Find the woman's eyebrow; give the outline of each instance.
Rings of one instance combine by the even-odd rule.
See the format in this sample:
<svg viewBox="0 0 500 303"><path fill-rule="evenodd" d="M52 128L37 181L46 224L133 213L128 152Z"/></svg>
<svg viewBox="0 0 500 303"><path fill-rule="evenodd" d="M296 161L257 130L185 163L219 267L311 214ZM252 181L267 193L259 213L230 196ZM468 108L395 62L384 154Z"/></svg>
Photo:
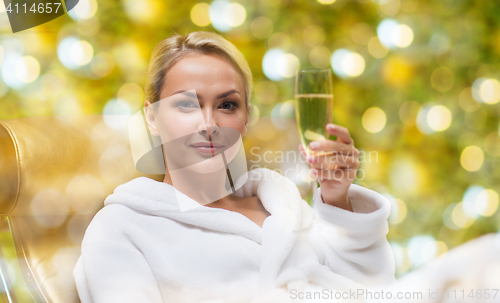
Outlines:
<svg viewBox="0 0 500 303"><path fill-rule="evenodd" d="M217 98L218 99L226 97L234 93L236 93L241 94L238 91L233 89L233 90L228 91L224 93L218 95Z"/></svg>
<svg viewBox="0 0 500 303"><path fill-rule="evenodd" d="M170 96L174 96L174 95L182 93L182 94L192 98L197 98L197 95L191 91L187 91L181 90L179 91L177 91L170 95Z"/></svg>
<svg viewBox="0 0 500 303"><path fill-rule="evenodd" d="M202 98L201 96L197 96L190 91L187 91L181 90L173 93L171 96L181 93L185 94L185 95L193 98L197 98L201 100L202 100ZM215 97L218 99L220 99L228 96L234 93L237 93L241 95L238 90L233 89L233 90L228 91L220 94Z"/></svg>

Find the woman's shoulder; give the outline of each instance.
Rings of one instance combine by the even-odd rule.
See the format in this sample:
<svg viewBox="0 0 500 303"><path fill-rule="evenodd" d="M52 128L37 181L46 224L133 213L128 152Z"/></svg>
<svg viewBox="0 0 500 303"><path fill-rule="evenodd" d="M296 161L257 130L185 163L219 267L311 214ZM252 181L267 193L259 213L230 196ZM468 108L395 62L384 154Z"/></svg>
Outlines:
<svg viewBox="0 0 500 303"><path fill-rule="evenodd" d="M136 218L133 218L140 214L124 205L118 204L110 204L100 209L93 218L88 227L86 233L101 233L104 231L111 232L115 232L121 230L121 227L131 223Z"/></svg>

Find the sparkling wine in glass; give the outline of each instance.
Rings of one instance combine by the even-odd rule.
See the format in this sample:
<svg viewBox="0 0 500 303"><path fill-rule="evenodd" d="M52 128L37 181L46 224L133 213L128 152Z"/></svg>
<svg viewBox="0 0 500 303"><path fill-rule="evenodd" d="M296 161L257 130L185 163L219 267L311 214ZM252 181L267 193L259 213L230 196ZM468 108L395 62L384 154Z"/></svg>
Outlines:
<svg viewBox="0 0 500 303"><path fill-rule="evenodd" d="M326 153L324 152L312 151L308 148L311 141L324 140L328 138L328 134L325 129L326 125L332 121L333 103L333 87L332 83L331 70L329 69L302 69L297 72L295 86L295 94L296 116L300 136L307 155L321 155Z"/></svg>

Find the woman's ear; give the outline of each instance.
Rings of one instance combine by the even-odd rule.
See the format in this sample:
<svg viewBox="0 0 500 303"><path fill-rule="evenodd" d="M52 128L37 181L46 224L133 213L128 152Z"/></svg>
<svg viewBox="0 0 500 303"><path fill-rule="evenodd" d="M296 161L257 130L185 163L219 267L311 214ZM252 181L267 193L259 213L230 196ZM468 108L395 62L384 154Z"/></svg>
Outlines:
<svg viewBox="0 0 500 303"><path fill-rule="evenodd" d="M154 106L150 101L146 100L144 104L144 112L148 128L152 136L159 136L159 132L158 130L154 107Z"/></svg>

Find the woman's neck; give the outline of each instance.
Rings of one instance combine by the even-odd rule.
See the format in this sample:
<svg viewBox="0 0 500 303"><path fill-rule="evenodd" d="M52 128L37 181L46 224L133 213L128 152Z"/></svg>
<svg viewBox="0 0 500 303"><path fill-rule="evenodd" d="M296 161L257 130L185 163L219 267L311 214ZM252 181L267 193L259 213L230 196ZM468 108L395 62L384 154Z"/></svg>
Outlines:
<svg viewBox="0 0 500 303"><path fill-rule="evenodd" d="M172 185L179 191L183 193L200 204L205 205L223 199L232 193L226 189L226 171L224 167L223 169L214 172L206 173L201 173L186 169L181 169L170 172L166 172L163 182Z"/></svg>

